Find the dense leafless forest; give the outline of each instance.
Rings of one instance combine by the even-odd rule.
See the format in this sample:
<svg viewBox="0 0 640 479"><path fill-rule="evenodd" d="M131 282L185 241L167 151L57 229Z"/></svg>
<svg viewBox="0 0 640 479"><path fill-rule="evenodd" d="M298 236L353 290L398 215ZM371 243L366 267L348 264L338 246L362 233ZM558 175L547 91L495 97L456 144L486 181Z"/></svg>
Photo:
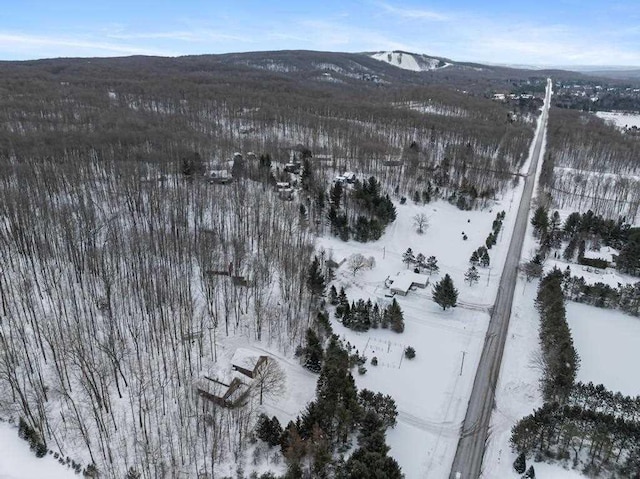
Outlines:
<svg viewBox="0 0 640 479"><path fill-rule="evenodd" d="M583 211L590 209L597 214L616 219L621 216L631 223L636 223L640 203L639 172L638 156L640 152L640 140L638 136L618 129L592 114L557 108L553 108L550 113L547 152L542 169L541 184L553 199L555 207Z"/></svg>
<svg viewBox="0 0 640 479"><path fill-rule="evenodd" d="M385 192L409 195L431 184L443 194L473 188L477 196L491 197L505 192L526 157L533 132L533 115L442 86L381 85L360 79L353 83L297 78L248 66L209 67L204 60L176 66L170 59L124 59L116 60L67 60L1 64L0 69L0 258L0 417L25 420L51 448L87 466L91 463L105 477L122 477L133 466L145 477L215 477L215 465L240 456L255 422L255 404L235 409L218 408L198 398L193 385L217 363L218 345L232 338L259 341L288 355L302 341L311 317L312 296L305 278L314 252L314 234L325 230L325 211L307 196L327 193L329 178L346 169L377 178ZM311 153L308 164L316 180L313 187L297 191L293 201L281 201L269 182L239 174L230 185L209 184L199 175L183 175L183 160L199 156L208 169L230 168L235 151L243 154L247 170L254 168L252 155L270 154L274 176L282 176L284 164L303 151Z"/></svg>

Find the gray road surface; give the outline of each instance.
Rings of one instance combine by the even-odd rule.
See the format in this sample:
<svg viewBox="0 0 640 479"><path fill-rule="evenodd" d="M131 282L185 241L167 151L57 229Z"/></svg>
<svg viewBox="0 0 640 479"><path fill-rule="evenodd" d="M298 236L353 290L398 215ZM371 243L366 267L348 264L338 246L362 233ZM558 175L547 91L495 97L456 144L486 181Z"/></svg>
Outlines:
<svg viewBox="0 0 640 479"><path fill-rule="evenodd" d="M542 124L534 140L534 148L519 207L512 237L501 278L474 383L454 460L450 479L476 479L480 476L482 463L494 401L495 390L500 370L505 341L507 334L519 262L527 226L537 167L541 155L543 138L546 130L551 92L551 81L548 79L544 106L540 120Z"/></svg>

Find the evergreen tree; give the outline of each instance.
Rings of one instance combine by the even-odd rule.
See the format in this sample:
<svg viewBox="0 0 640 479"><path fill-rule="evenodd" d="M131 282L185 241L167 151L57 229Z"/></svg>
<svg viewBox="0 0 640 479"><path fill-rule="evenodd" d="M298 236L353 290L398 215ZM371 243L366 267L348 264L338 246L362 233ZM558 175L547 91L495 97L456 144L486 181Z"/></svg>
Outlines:
<svg viewBox="0 0 640 479"><path fill-rule="evenodd" d="M429 275L435 274L439 271L439 267L437 263L437 260L435 256L429 256L426 261L425 268L429 273Z"/></svg>
<svg viewBox="0 0 640 479"><path fill-rule="evenodd" d="M309 290L314 297L318 297L323 295L326 287L324 278L318 257L315 255L313 261L309 268L308 272L307 281L307 285Z"/></svg>
<svg viewBox="0 0 640 479"><path fill-rule="evenodd" d="M271 447L275 446L281 442L282 430L281 426L278 420L275 416L270 420L263 412L258 418L255 430L257 437L265 442Z"/></svg>
<svg viewBox="0 0 640 479"><path fill-rule="evenodd" d="M337 182L331 187L330 191L329 196L331 204L335 207L336 210L340 208L341 201L343 193L343 188L341 182Z"/></svg>
<svg viewBox="0 0 640 479"><path fill-rule="evenodd" d="M617 269L628 274L639 275L640 271L640 233L632 233L628 240L619 253L616 263Z"/></svg>
<svg viewBox="0 0 640 479"><path fill-rule="evenodd" d="M476 266L479 265L480 259L477 251L474 251L471 255L470 259L469 261L472 266Z"/></svg>
<svg viewBox="0 0 640 479"><path fill-rule="evenodd" d="M482 255L480 258L480 266L484 267L488 267L490 264L490 258L487 250L486 248L482 250Z"/></svg>
<svg viewBox="0 0 640 479"><path fill-rule="evenodd" d="M577 258L579 263L583 261L586 248L586 244L585 240L581 240L579 241L578 250L578 254Z"/></svg>
<svg viewBox="0 0 640 479"><path fill-rule="evenodd" d="M491 249L492 247L495 243L495 239L492 233L490 233L487 237L485 241L485 244L487 249Z"/></svg>
<svg viewBox="0 0 640 479"><path fill-rule="evenodd" d="M425 256L421 253L418 253L415 258L415 263L418 268L422 269L426 268L426 260Z"/></svg>
<svg viewBox="0 0 640 479"><path fill-rule="evenodd" d="M542 276L543 270L542 259L538 253L531 260L523 265L522 269L525 274L527 281L530 281L531 278L538 278Z"/></svg>
<svg viewBox="0 0 640 479"><path fill-rule="evenodd" d="M578 238L574 235L569 241L563 253L563 258L567 261L572 261L578 244Z"/></svg>
<svg viewBox="0 0 640 479"><path fill-rule="evenodd" d="M524 452L521 452L516 459L513 464L513 467L517 474L523 474L526 470L526 457Z"/></svg>
<svg viewBox="0 0 640 479"><path fill-rule="evenodd" d="M539 206L535 211L531 223L534 228L534 235L539 238L542 234L547 232L549 225L549 221L547 209L543 206Z"/></svg>
<svg viewBox="0 0 640 479"><path fill-rule="evenodd" d="M469 284L471 287L474 283L478 282L480 276L475 266L471 266L467 271L465 274L465 280L470 283Z"/></svg>
<svg viewBox="0 0 640 479"><path fill-rule="evenodd" d="M416 260L414 256L413 252L411 248L408 248L406 252L404 253L403 254L403 262L407 264L407 268L411 265L409 264L415 263Z"/></svg>
<svg viewBox="0 0 640 479"><path fill-rule="evenodd" d="M329 290L329 303L334 306L338 304L338 296L337 291L335 287L335 285L331 285L330 289Z"/></svg>
<svg viewBox="0 0 640 479"><path fill-rule="evenodd" d="M364 413L370 412L374 412L382 423L385 428L394 427L396 423L398 412L397 413L396 403L390 395L384 395L379 392L374 394L371 390L363 389L359 392L358 399Z"/></svg>
<svg viewBox="0 0 640 479"><path fill-rule="evenodd" d="M311 456L313 477L319 479L329 479L329 467L332 461L332 455L328 439L325 433L317 423L313 427L311 436L308 441L309 443L308 449Z"/></svg>
<svg viewBox="0 0 640 479"><path fill-rule="evenodd" d="M373 411L366 413L360 428L358 438L359 448L350 456L349 460L345 463L343 471L339 471L336 477L343 477L349 479L377 479L381 478L390 479L399 479L403 478L400 467L394 459L387 456L389 449L385 442L384 425Z"/></svg>
<svg viewBox="0 0 640 479"><path fill-rule="evenodd" d="M304 367L313 372L318 373L321 371L323 356L323 351L321 343L315 332L310 328L308 328L306 334L306 345L304 355Z"/></svg>
<svg viewBox="0 0 640 479"><path fill-rule="evenodd" d="M379 307L377 303L375 303L372 308L370 320L371 320L371 327L375 329L377 329L381 321L381 315Z"/></svg>
<svg viewBox="0 0 640 479"><path fill-rule="evenodd" d="M346 444L353 429L360 417L361 409L357 399L357 389L350 368L349 354L342 345L337 336L332 336L325 352L325 360L316 387L316 392L318 412L320 419L318 423L331 439L332 444Z"/></svg>
<svg viewBox="0 0 640 479"><path fill-rule="evenodd" d="M524 477L524 478L529 479L535 479L535 472L534 467L532 464L527 471Z"/></svg>
<svg viewBox="0 0 640 479"><path fill-rule="evenodd" d="M304 158L303 165L301 175L301 183L303 190L308 191L312 187L313 181L313 170L312 165L309 158Z"/></svg>
<svg viewBox="0 0 640 479"><path fill-rule="evenodd" d="M446 276L434 286L433 293L433 300L445 310L450 307L455 307L457 303L458 292L454 285L452 280L448 273Z"/></svg>
<svg viewBox="0 0 640 479"><path fill-rule="evenodd" d="M403 313L400 307L395 298L394 298L392 302L388 307L385 312L388 316L388 322L390 326L390 329L397 333L402 333L404 330L404 322Z"/></svg>

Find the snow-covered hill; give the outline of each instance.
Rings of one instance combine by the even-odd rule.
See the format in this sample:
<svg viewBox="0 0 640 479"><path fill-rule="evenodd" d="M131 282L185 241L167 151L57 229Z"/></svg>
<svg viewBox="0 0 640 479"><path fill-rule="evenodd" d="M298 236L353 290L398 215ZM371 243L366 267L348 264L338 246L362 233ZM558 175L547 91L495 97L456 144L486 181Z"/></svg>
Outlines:
<svg viewBox="0 0 640 479"><path fill-rule="evenodd" d="M429 71L447 67L447 66L452 65L439 58L435 58L420 54L416 54L399 51L394 51L390 52L378 52L371 54L371 57L377 60L385 62L402 69L420 72L421 71Z"/></svg>

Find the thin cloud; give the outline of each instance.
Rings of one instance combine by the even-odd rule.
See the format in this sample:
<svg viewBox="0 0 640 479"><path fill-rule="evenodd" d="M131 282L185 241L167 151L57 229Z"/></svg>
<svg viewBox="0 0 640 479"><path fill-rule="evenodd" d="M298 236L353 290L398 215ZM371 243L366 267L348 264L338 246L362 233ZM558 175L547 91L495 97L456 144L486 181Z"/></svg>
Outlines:
<svg viewBox="0 0 640 479"><path fill-rule="evenodd" d="M189 42L222 41L233 41L247 43L252 41L247 37L207 30L196 30L194 31L177 31L157 32L135 33L108 33L107 37L120 40L168 40Z"/></svg>
<svg viewBox="0 0 640 479"><path fill-rule="evenodd" d="M384 50L390 49L395 50L401 50L408 49L408 45L404 42L396 40L389 36L375 29L363 28L348 24L338 23L333 21L317 20L312 21L302 21L301 26L305 32L309 32L307 39L308 44L315 48L324 49L335 49L339 48L346 51L361 51Z"/></svg>
<svg viewBox="0 0 640 479"><path fill-rule="evenodd" d="M385 12L404 19L414 19L436 21L447 21L451 19L450 15L444 14L433 10L409 8L398 7L385 3L381 2L377 5L382 8Z"/></svg>
<svg viewBox="0 0 640 479"><path fill-rule="evenodd" d="M174 56L175 52L162 51L151 48L141 47L132 45L115 43L97 40L67 37L34 35L0 32L0 50L5 51L19 51L23 53L39 52L43 50L48 51L56 51L55 56L72 56L84 51L90 51L98 55L155 55Z"/></svg>

